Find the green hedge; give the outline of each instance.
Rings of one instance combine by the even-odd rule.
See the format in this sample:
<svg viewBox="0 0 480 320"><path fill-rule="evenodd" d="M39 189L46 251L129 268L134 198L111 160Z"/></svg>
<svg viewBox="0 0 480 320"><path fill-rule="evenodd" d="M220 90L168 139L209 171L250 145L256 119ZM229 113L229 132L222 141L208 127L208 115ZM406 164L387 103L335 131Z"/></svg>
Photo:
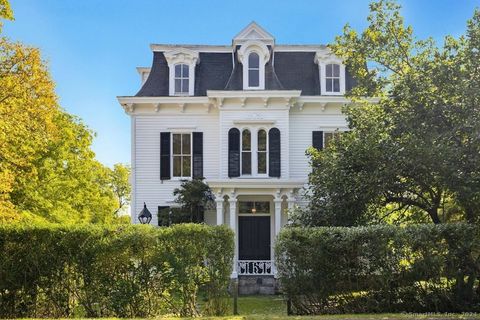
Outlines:
<svg viewBox="0 0 480 320"><path fill-rule="evenodd" d="M445 224L441 225L416 225L403 228L392 226L381 226L346 228L294 228L287 228L280 233L276 246L277 267L284 292L291 306L291 312L297 314L407 312L443 312L480 311L480 289L478 284L480 252L480 229L472 225L462 224Z"/></svg>
<svg viewBox="0 0 480 320"><path fill-rule="evenodd" d="M150 317L162 314L171 314L185 316L194 316L199 314L220 315L225 313L227 289L232 264L234 245L232 231L226 227L213 227L195 224L187 224L164 228L155 228L148 226L101 227L92 225L73 227L47 226L42 227L0 226L0 318L37 317Z"/></svg>

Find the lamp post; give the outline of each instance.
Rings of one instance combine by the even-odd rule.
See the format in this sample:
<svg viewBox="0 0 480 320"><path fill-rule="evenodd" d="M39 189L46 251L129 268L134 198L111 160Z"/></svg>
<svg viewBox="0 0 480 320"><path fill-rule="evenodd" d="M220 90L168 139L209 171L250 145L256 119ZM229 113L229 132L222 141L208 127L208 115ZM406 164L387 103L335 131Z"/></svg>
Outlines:
<svg viewBox="0 0 480 320"><path fill-rule="evenodd" d="M139 220L141 224L149 224L152 219L152 215L148 209L147 208L145 202L144 203L144 207L140 213L138 217Z"/></svg>

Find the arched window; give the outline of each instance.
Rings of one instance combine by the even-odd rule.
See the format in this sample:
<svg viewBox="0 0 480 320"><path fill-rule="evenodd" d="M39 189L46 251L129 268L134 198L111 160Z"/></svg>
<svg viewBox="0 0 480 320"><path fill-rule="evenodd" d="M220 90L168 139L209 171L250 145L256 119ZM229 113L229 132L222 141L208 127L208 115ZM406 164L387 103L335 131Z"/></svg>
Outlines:
<svg viewBox="0 0 480 320"><path fill-rule="evenodd" d="M340 91L340 65L336 64L328 64L325 66L325 70L326 92L335 93L339 93Z"/></svg>
<svg viewBox="0 0 480 320"><path fill-rule="evenodd" d="M242 132L241 147L241 171L242 175L250 175L251 173L252 166L251 165L251 133L248 129L244 129Z"/></svg>
<svg viewBox="0 0 480 320"><path fill-rule="evenodd" d="M257 142L257 162L258 174L266 174L267 172L267 134L265 130L262 129L258 131Z"/></svg>
<svg viewBox="0 0 480 320"><path fill-rule="evenodd" d="M260 59L259 55L255 52L253 52L249 54L248 59L248 86L251 87L259 87L260 85Z"/></svg>
<svg viewBox="0 0 480 320"><path fill-rule="evenodd" d="M189 66L186 64L177 64L176 66L175 64L174 85L174 93L177 94L184 95L189 93Z"/></svg>

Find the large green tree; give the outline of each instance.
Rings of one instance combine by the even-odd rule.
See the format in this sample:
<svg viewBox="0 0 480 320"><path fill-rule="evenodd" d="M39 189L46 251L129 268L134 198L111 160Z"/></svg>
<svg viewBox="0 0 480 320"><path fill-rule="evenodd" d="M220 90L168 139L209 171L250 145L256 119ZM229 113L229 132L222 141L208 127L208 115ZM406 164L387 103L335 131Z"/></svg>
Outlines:
<svg viewBox="0 0 480 320"><path fill-rule="evenodd" d="M323 151L309 150L313 171L310 177L310 208L299 216L306 225L356 225L382 220L411 221L430 221L437 223L454 220L479 221L480 210L480 12L476 11L469 22L466 34L457 39L447 36L442 48L437 47L432 39L418 40L414 37L412 28L405 25L400 13L400 6L391 1L377 1L370 5L369 25L361 34L347 25L331 48L344 62L357 81L357 86L347 94L355 103L345 108L349 125L351 130ZM372 103L364 97L378 97L379 103Z"/></svg>
<svg viewBox="0 0 480 320"><path fill-rule="evenodd" d="M126 194L129 190L118 190L118 181L113 178L118 171L109 169L97 161L91 147L94 134L82 122L79 118L70 115L59 106L54 83L49 73L48 67L42 59L39 50L1 37L0 42L0 222L23 221L44 221L62 223L92 222L107 223L115 221L115 212L128 201ZM13 15L7 0L0 0L0 33L2 28L1 19L13 20Z"/></svg>

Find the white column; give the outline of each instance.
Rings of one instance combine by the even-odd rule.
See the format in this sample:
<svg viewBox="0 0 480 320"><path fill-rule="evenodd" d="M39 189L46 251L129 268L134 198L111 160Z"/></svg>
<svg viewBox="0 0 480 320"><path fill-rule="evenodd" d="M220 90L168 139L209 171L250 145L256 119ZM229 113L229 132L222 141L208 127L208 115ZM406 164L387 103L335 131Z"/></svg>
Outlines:
<svg viewBox="0 0 480 320"><path fill-rule="evenodd" d="M278 192L274 199L274 215L275 235L275 241L280 231L281 225L281 209L282 199L279 194ZM277 272L276 267L274 263L274 256L273 245L272 247L272 261L274 277L276 278L277 276Z"/></svg>
<svg viewBox="0 0 480 320"><path fill-rule="evenodd" d="M290 192L287 199L288 211L287 218L288 218L289 215L295 207L296 199L293 193L294 192ZM291 222L290 219L287 219L287 223L287 224Z"/></svg>
<svg viewBox="0 0 480 320"><path fill-rule="evenodd" d="M223 197L218 197L215 199L216 203L216 221L217 225L222 225L224 222L224 213L223 209L224 201Z"/></svg>
<svg viewBox="0 0 480 320"><path fill-rule="evenodd" d="M238 276L237 270L238 256L238 242L237 238L238 238L236 230L236 223L237 219L236 215L237 207L237 200L235 196L231 196L229 199L230 213L230 226L234 233L234 241L235 243L234 248L234 253L233 266L231 278L235 280Z"/></svg>
<svg viewBox="0 0 480 320"><path fill-rule="evenodd" d="M274 210L275 218L274 216L275 228L275 236L277 236L279 234L281 226L281 209L282 199L279 197L275 197L274 202Z"/></svg>

